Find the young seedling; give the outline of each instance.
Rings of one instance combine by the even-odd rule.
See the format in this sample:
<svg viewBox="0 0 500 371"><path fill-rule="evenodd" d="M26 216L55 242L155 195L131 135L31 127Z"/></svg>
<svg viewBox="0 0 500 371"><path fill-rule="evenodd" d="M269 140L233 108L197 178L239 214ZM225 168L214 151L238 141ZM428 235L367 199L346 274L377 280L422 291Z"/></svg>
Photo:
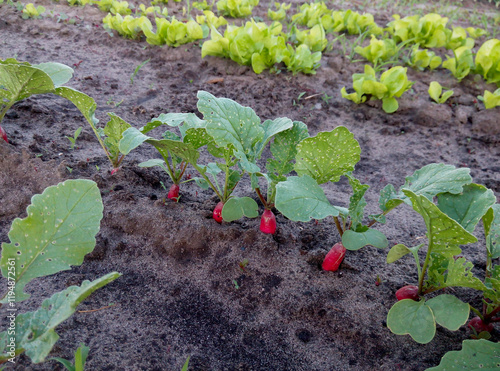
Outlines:
<svg viewBox="0 0 500 371"><path fill-rule="evenodd" d="M58 357L54 357L50 360L54 360L60 363L69 371L84 371L85 364L87 359L90 348L81 343L80 346L75 353L74 361L72 362L68 360Z"/></svg>
<svg viewBox="0 0 500 371"><path fill-rule="evenodd" d="M445 103L448 99L450 97L454 94L453 90L448 90L444 92L442 86L436 81L432 81L430 84L428 91L429 95L436 103L441 104Z"/></svg>
<svg viewBox="0 0 500 371"><path fill-rule="evenodd" d="M73 136L74 137L70 137L66 136L67 139L71 142L70 149L73 150L74 150L78 136L79 136L82 130L82 127L79 127L75 132Z"/></svg>

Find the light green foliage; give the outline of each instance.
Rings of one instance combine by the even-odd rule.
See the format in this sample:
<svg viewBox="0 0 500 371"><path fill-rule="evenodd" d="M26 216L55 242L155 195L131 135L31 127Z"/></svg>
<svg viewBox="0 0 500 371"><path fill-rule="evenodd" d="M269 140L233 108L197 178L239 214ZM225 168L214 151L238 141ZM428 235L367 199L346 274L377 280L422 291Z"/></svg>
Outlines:
<svg viewBox="0 0 500 371"><path fill-rule="evenodd" d="M442 58L438 56L433 52L427 49L419 49L418 45L414 45L411 52L410 57L407 63L412 67L421 70L428 68L431 70L433 70L440 66L442 62Z"/></svg>
<svg viewBox="0 0 500 371"><path fill-rule="evenodd" d="M451 351L446 353L441 360L439 366L429 368L425 371L470 371L483 369L484 370L494 370L499 368L500 364L499 360L500 356L500 344L482 339L477 340L464 340L463 343L462 350L458 351Z"/></svg>
<svg viewBox="0 0 500 371"><path fill-rule="evenodd" d="M132 11L129 7L129 3L126 1L117 1L113 0L110 7L109 12L116 15L118 14L124 16L129 15L133 12Z"/></svg>
<svg viewBox="0 0 500 371"><path fill-rule="evenodd" d="M249 197L232 197L225 203L222 212L222 217L225 221L229 222L240 219L244 216L250 218L254 218L259 215L258 210L258 205L256 201Z"/></svg>
<svg viewBox="0 0 500 371"><path fill-rule="evenodd" d="M468 46L471 50L475 45L474 38L467 38L467 30L461 27L453 27L451 34L449 34L447 43L446 48L453 50L458 48L462 46Z"/></svg>
<svg viewBox="0 0 500 371"><path fill-rule="evenodd" d="M290 220L307 222L313 219L321 220L329 216L339 216L339 209L331 204L327 198L322 188L318 185L316 181L308 175L304 175L300 177L292 176L285 181L279 183L276 187L276 208L285 216Z"/></svg>
<svg viewBox="0 0 500 371"><path fill-rule="evenodd" d="M95 236L99 229L103 208L100 193L95 183L89 180L68 180L58 185L48 188L40 195L35 195L32 199L32 203L27 209L27 217L23 219L15 219L9 232L10 243L2 243L2 257L0 263L4 277L13 278L16 284L13 290L16 302L27 299L30 295L24 292L24 288L32 279L56 273L62 270L68 270L73 265L78 265L82 264L84 256L93 250L96 242ZM15 275L9 274L9 261L15 261L16 265ZM6 302L8 298L4 297L2 303Z"/></svg>
<svg viewBox="0 0 500 371"><path fill-rule="evenodd" d="M355 164L360 160L361 149L353 134L345 127L340 126L329 132L320 132L315 137L307 138L301 141L297 147L296 163L294 168L299 176L308 175L314 179L319 185L330 181L335 182L339 181L341 176L354 169Z"/></svg>
<svg viewBox="0 0 500 371"><path fill-rule="evenodd" d="M70 142L71 143L70 148L73 151L76 144L77 139L80 134L82 130L82 127L79 127L75 132L73 136L74 137L70 137L66 136L66 137Z"/></svg>
<svg viewBox="0 0 500 371"><path fill-rule="evenodd" d="M124 131L131 127L131 125L118 116L112 113L108 113L110 119L104 128L103 132L105 136L104 143L108 150L109 154L112 164L118 164L120 160L119 142L123 135Z"/></svg>
<svg viewBox="0 0 500 371"><path fill-rule="evenodd" d="M474 67L474 62L472 52L469 46L463 46L453 50L454 57L447 57L447 60L442 63L443 68L447 69L460 81L467 76Z"/></svg>
<svg viewBox="0 0 500 371"><path fill-rule="evenodd" d="M277 10L276 11L272 11L270 7L268 11L268 16L271 20L276 21L283 21L286 17L286 11L290 9L291 5L292 4L281 3L275 2L274 4Z"/></svg>
<svg viewBox="0 0 500 371"><path fill-rule="evenodd" d="M212 5L209 5L207 2L207 0L205 0L198 2L199 1L194 1L192 5L193 7L199 10L206 11L211 9L212 7Z"/></svg>
<svg viewBox="0 0 500 371"><path fill-rule="evenodd" d="M326 14L321 17L321 22L327 33L338 33L347 31L350 35L357 34L362 34L366 32L375 35L381 35L382 30L374 21L373 15L368 13L361 14L350 9L346 11L333 11L330 13Z"/></svg>
<svg viewBox="0 0 500 371"><path fill-rule="evenodd" d="M33 363L40 363L45 359L59 338L59 335L55 332L55 328L73 314L79 304L95 291L119 277L119 273L113 272L93 281L85 281L79 286L72 286L61 292L54 294L51 298L44 300L40 308L37 311L20 314L16 317L16 334L15 332L16 353L24 352L31 359ZM7 332L0 333L0 361L11 358L7 352L8 346L8 339Z"/></svg>
<svg viewBox="0 0 500 371"><path fill-rule="evenodd" d="M447 42L453 32L446 26L448 22L448 18L439 16L439 14L431 13L419 18L418 15L406 17L401 19L399 15L394 15L395 20L388 24L388 30L393 36L397 43L404 42L411 42L417 44L417 43L426 48L437 48L446 46Z"/></svg>
<svg viewBox="0 0 500 371"><path fill-rule="evenodd" d="M259 4L259 0L218 0L216 4L217 10L225 16L229 16L235 18L243 18L248 16L252 14L253 8Z"/></svg>
<svg viewBox="0 0 500 371"><path fill-rule="evenodd" d="M292 16L292 22L302 25L304 25L310 28L320 23L322 16L326 14L330 11L324 2L315 2L311 3L305 3L300 6L300 11Z"/></svg>
<svg viewBox="0 0 500 371"><path fill-rule="evenodd" d="M475 72L483 76L487 83L496 83L498 86L500 83L500 40L496 39L490 39L483 44L478 51L476 55L475 62Z"/></svg>
<svg viewBox="0 0 500 371"><path fill-rule="evenodd" d="M379 62L383 62L389 60L397 53L396 45L393 39L388 39L378 40L375 35L371 35L371 39L369 45L365 47L358 46L353 50L376 66Z"/></svg>
<svg viewBox="0 0 500 371"><path fill-rule="evenodd" d="M500 106L500 88L496 90L492 93L489 91L485 91L483 97L479 97L484 101L485 108L487 109L491 109Z"/></svg>
<svg viewBox="0 0 500 371"><path fill-rule="evenodd" d="M104 27L109 29L116 30L119 35L130 38L135 39L139 38L141 34L142 30L142 25L145 23L150 22L147 18L143 16L136 18L130 15L123 16L119 14L113 15L110 12L103 20Z"/></svg>
<svg viewBox="0 0 500 371"><path fill-rule="evenodd" d="M73 363L68 360L56 357L50 359L55 360L62 364L68 371L84 371L84 368L86 361L90 348L81 343L80 346L75 353L75 357Z"/></svg>
<svg viewBox="0 0 500 371"><path fill-rule="evenodd" d="M166 45L174 47L177 47L203 38L203 28L194 20L189 20L185 22L178 21L175 17L170 21L163 18L155 17L156 27L156 32L153 31L151 22L146 18L142 21L140 26L145 36L148 43L154 45Z"/></svg>
<svg viewBox="0 0 500 371"><path fill-rule="evenodd" d="M371 245L378 248L386 248L388 245L388 241L385 235L377 230L371 229L366 229L366 230L359 232L350 229L345 231L342 236L342 243L346 249L354 251L368 245Z"/></svg>
<svg viewBox="0 0 500 371"><path fill-rule="evenodd" d="M33 3L29 3L28 2L22 11L22 17L23 19L34 18L41 18L45 12L45 8L43 6L39 6L35 7Z"/></svg>
<svg viewBox="0 0 500 371"><path fill-rule="evenodd" d="M463 302L451 295L443 294L427 301L423 299L419 301L414 301L410 299L405 299L397 302L390 310L387 317L387 327L394 333L398 335L404 335L408 334L417 342L421 344L425 344L431 341L434 337L436 330L436 322L442 326L450 330L455 331L466 322L469 316L469 305Z"/></svg>
<svg viewBox="0 0 500 371"><path fill-rule="evenodd" d="M304 30L299 30L294 26L291 31L291 35L295 37L298 43L307 45L309 49L313 52L319 52L323 51L326 47L328 42L326 38L325 31L321 24L315 24L312 28Z"/></svg>
<svg viewBox="0 0 500 371"><path fill-rule="evenodd" d="M300 44L295 50L291 45L287 45L287 51L289 52L284 51L283 61L287 67L288 70L294 75L300 72L307 74L315 74L320 65L319 61L320 62L322 55L320 51L312 53L308 46L304 44Z"/></svg>
<svg viewBox="0 0 500 371"><path fill-rule="evenodd" d="M342 97L350 100L358 104L365 102L369 95L372 99L381 99L383 103L383 108L386 113L394 113L398 108L398 101L394 98L399 98L403 93L411 88L413 82L408 81L406 73L407 69L400 66L392 67L383 73L378 81L373 68L369 65L365 65L365 74L353 74L353 85L354 93L348 94L344 86L341 91Z"/></svg>
<svg viewBox="0 0 500 371"><path fill-rule="evenodd" d="M442 104L446 102L448 98L452 96L454 92L452 91L454 90L448 90L444 92L442 86L436 81L432 81L429 86L428 92L430 97L438 104Z"/></svg>
<svg viewBox="0 0 500 371"><path fill-rule="evenodd" d="M201 25L207 25L208 27L212 27L212 26L216 29L224 25L227 25L227 20L222 16L217 17L213 12L205 10L204 12L203 10L204 15L202 16L196 16L196 21Z"/></svg>
<svg viewBox="0 0 500 371"><path fill-rule="evenodd" d="M500 204L496 204L491 207L483 217L483 223L485 231L487 254L493 259L500 257Z"/></svg>

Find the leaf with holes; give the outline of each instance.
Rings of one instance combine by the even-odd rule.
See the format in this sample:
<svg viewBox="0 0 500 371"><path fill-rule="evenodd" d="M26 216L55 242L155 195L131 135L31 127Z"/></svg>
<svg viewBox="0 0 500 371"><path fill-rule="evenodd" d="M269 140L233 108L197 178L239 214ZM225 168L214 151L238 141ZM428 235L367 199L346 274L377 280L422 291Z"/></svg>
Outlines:
<svg viewBox="0 0 500 371"><path fill-rule="evenodd" d="M15 333L16 355L25 350L26 355L31 359L33 363L40 363L45 359L59 338L59 335L55 332L55 328L73 314L79 304L95 291L121 276L118 272L113 272L93 281L85 281L79 286L72 286L61 292L56 293L50 298L43 301L41 308L33 312L29 312L21 314L16 317L16 329ZM7 340L6 332L0 333L0 363L12 357L7 352L9 342Z"/></svg>
<svg viewBox="0 0 500 371"><path fill-rule="evenodd" d="M100 193L95 182L88 180L68 180L55 186L49 187L40 195L35 195L32 199L32 203L27 209L27 217L23 219L15 218L8 235L11 242L2 244L2 255L0 263L3 276L15 281L10 297L4 296L1 302L5 303L10 298L20 301L27 299L31 296L24 292L25 285L35 278L45 276L70 269L72 265L81 265L85 255L89 253L94 249L96 241L95 236L99 230L100 224L103 214L103 206ZM16 270L14 276L9 271L10 261L15 261Z"/></svg>
<svg viewBox="0 0 500 371"><path fill-rule="evenodd" d="M354 138L354 136L346 127L340 126L329 132L320 132L314 137L304 139L298 144L295 169L298 175L308 175L314 179L319 185L330 181L335 182L339 181L340 177L354 170L354 166L360 159L361 150L358 142Z"/></svg>

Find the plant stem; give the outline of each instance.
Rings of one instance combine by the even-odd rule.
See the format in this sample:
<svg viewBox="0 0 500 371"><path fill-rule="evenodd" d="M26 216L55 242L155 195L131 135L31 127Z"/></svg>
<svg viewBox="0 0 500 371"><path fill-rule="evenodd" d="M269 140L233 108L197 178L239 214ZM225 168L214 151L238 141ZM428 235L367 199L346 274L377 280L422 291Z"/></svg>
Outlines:
<svg viewBox="0 0 500 371"><path fill-rule="evenodd" d="M423 284L426 273L427 268L429 264L431 253L433 246L432 238L429 238L429 244L427 254L422 268L421 275L419 278L418 293L421 294L422 292Z"/></svg>
<svg viewBox="0 0 500 371"><path fill-rule="evenodd" d="M260 188L255 188L255 190L260 200L263 204L265 208L265 209L269 209L269 207L267 206L269 206L267 202L263 196L260 191Z"/></svg>
<svg viewBox="0 0 500 371"><path fill-rule="evenodd" d="M222 196L219 191L205 174L201 168L196 164L191 163L193 164L191 164L207 182L212 189L217 195L222 202L223 200Z"/></svg>
<svg viewBox="0 0 500 371"><path fill-rule="evenodd" d="M339 217L334 217L334 219L335 223L340 235L341 238L344 232L340 224L340 222L338 218Z"/></svg>

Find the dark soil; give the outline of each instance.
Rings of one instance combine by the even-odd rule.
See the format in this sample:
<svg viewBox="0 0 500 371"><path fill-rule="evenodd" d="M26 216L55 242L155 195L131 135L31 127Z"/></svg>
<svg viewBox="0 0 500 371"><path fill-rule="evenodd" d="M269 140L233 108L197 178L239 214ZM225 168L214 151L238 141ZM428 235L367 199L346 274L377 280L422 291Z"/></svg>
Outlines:
<svg viewBox="0 0 500 371"><path fill-rule="evenodd" d="M191 182L182 185L180 203L164 202L167 193L160 184L171 185L166 175L158 170L138 168L137 163L159 156L146 145L131 153L113 176L109 162L81 114L71 103L53 95L31 97L15 105L2 123L11 143L0 140L0 241L8 241L7 234L14 217L23 217L33 195L68 178L88 178L97 182L104 201L104 216L94 252L88 255L80 267L31 282L27 289L33 296L19 308L32 311L55 292L116 270L124 275L88 298L78 309L82 311L104 308L98 311L77 313L56 329L61 338L50 355L71 359L81 341L91 348L87 364L88 370L179 370L190 355L190 370L420 370L436 365L447 351L461 349L461 342L471 336L465 326L455 333L438 326L436 338L426 346L415 343L409 336L396 336L385 326L386 314L395 301L395 290L416 280L416 270L409 258L387 266L386 251L370 247L348 253L338 273L321 271L322 258L339 239L332 218L318 222L294 223L277 214L278 230L275 236L259 233L259 218L218 225L210 216L217 199ZM351 74L362 71L363 63L350 63L338 46L324 55L317 75L254 74L251 68L213 57L202 59L198 42L175 49L109 35L102 27L103 13L93 7L71 8L65 4L39 1L49 9L68 14L77 24L57 23L55 18L25 21L13 6L0 5L0 58L14 57L34 63L54 61L74 67L76 73L68 85L93 97L98 105L96 116L104 123L112 111L139 128L152 118L166 112L196 112L196 91L203 90L253 108L262 120L285 116L307 123L311 135L343 125L353 132L363 151L354 176L371 186L366 195L369 213L378 213L378 192L390 182L398 188L410 174L428 163L439 162L469 168L475 181L490 188L500 197L500 109L485 110L482 103L474 103L476 96L494 88L471 76L459 83L445 70L422 72L407 70L414 88L402 96L398 112L388 116L377 101L359 106L340 97L340 88L352 86ZM402 206L388 216L388 224L378 226L392 244L416 245L426 233L422 220L408 207ZM433 79L456 91L449 104L437 105L430 102L426 88ZM331 202L345 207L350 195L346 179L324 187ZM32 366L27 356L18 357L15 370L47 370L62 369L54 361ZM464 249L464 255L478 267L485 266L481 241ZM383 25L390 20L391 12L365 8ZM67 138L81 125L84 129L73 151ZM477 293L457 290L453 292L465 301L479 301ZM236 193L253 197L247 180ZM480 2L482 12L499 12L491 3ZM131 85L130 77L138 65L149 58L150 62L140 69ZM254 13L264 17L268 6L264 3ZM5 313L0 309L0 328L4 328ZM246 258L249 263L243 271L238 264ZM174 14L179 4L168 4ZM325 94L332 97L328 102L320 98ZM383 282L376 286L377 275ZM471 9L477 4L465 3Z"/></svg>

